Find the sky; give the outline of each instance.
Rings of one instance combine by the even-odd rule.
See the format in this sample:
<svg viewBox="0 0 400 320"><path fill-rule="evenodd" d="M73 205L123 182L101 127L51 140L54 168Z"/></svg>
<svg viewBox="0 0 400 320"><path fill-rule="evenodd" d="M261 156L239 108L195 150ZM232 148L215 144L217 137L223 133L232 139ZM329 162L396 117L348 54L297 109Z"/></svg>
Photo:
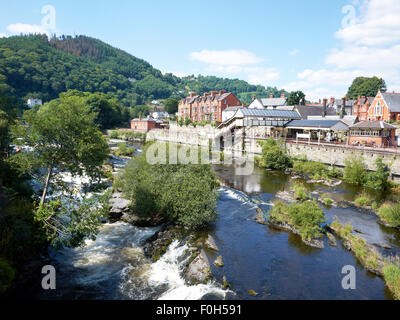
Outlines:
<svg viewBox="0 0 400 320"><path fill-rule="evenodd" d="M308 100L316 101L323 98L344 96L353 79L358 76L377 76L385 79L389 90L400 91L400 0L213 0L173 0L167 1L107 0L45 0L8 1L0 0L0 38L23 33L41 33L92 36L145 60L164 73L171 72L178 76L197 74L243 79L253 84L283 88L288 91L303 90Z"/></svg>

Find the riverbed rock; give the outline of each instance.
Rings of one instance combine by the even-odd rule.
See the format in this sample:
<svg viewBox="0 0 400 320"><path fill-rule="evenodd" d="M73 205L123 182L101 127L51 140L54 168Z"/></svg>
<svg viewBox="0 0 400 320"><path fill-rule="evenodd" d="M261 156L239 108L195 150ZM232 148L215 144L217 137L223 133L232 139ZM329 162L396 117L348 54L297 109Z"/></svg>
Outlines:
<svg viewBox="0 0 400 320"><path fill-rule="evenodd" d="M194 284L205 283L209 280L211 276L210 265L207 256L204 251L205 250L201 250L199 254L197 256L188 266L186 272L184 272L186 281L187 281L191 284Z"/></svg>
<svg viewBox="0 0 400 320"><path fill-rule="evenodd" d="M249 290L248 291L249 295L250 295L254 297L258 295L258 293L251 289Z"/></svg>
<svg viewBox="0 0 400 320"><path fill-rule="evenodd" d="M326 234L328 239L329 244L334 247L337 247L337 242L335 237L331 232L327 232Z"/></svg>
<svg viewBox="0 0 400 320"><path fill-rule="evenodd" d="M217 251L219 251L218 247L215 242L214 238L209 234L205 242L205 247L211 250L219 252Z"/></svg>
<svg viewBox="0 0 400 320"><path fill-rule="evenodd" d="M375 243L372 245L385 249L389 249L387 250L393 249L392 246L388 245L390 244L382 243Z"/></svg>
<svg viewBox="0 0 400 320"><path fill-rule="evenodd" d="M353 228L353 231L357 233L365 235L366 233L363 231L359 229L355 228Z"/></svg>
<svg viewBox="0 0 400 320"><path fill-rule="evenodd" d="M280 191L274 196L279 200L281 200L290 204L296 202L296 200L294 196L294 192L292 191Z"/></svg>
<svg viewBox="0 0 400 320"><path fill-rule="evenodd" d="M254 218L256 222L263 225L267 225L267 222L266 221L264 212L259 208L257 208L257 212L258 212L256 216Z"/></svg>
<svg viewBox="0 0 400 320"><path fill-rule="evenodd" d="M220 268L224 266L224 262L223 261L222 256L218 256L214 262L214 264L215 266Z"/></svg>
<svg viewBox="0 0 400 320"><path fill-rule="evenodd" d="M123 214L129 210L131 203L132 202L128 200L124 198L123 199L122 193L116 192L111 197L109 201L109 205L111 206L109 213L109 218L110 222L114 222L119 220L123 215Z"/></svg>

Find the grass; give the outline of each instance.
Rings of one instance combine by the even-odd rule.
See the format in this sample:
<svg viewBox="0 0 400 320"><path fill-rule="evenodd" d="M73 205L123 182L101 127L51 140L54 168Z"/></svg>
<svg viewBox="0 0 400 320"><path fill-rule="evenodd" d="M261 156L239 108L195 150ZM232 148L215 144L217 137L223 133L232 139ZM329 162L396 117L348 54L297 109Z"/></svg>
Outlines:
<svg viewBox="0 0 400 320"><path fill-rule="evenodd" d="M396 300L400 300L400 268L399 257L395 258L389 259L383 268L384 279L385 279L386 284L393 294Z"/></svg>
<svg viewBox="0 0 400 320"><path fill-rule="evenodd" d="M356 198L354 202L357 207L366 207L370 205L372 200L370 198L367 194L362 194L362 195L357 198Z"/></svg>
<svg viewBox="0 0 400 320"><path fill-rule="evenodd" d="M396 228L400 227L400 203L385 203L378 209L377 213L381 220L382 220L391 226Z"/></svg>
<svg viewBox="0 0 400 320"><path fill-rule="evenodd" d="M305 201L311 198L310 195L304 187L300 185L295 185L294 187L295 195L294 195L296 200Z"/></svg>

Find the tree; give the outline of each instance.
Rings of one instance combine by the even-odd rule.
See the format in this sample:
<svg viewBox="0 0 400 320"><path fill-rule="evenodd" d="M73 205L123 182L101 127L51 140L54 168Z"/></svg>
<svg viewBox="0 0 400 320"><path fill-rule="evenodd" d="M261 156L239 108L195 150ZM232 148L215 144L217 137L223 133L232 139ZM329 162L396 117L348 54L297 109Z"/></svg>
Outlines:
<svg viewBox="0 0 400 320"><path fill-rule="evenodd" d="M260 163L260 166L268 169L283 170L288 169L286 168L292 167L292 162L286 151L283 146L276 141L272 138L271 138L266 141L262 143L262 155Z"/></svg>
<svg viewBox="0 0 400 320"><path fill-rule="evenodd" d="M164 102L166 111L170 114L174 114L178 111L178 107L179 101L175 99L171 98L169 98Z"/></svg>
<svg viewBox="0 0 400 320"><path fill-rule="evenodd" d="M361 186L365 184L366 180L366 166L363 157L352 154L352 155L345 159L345 166L344 170L343 179L348 183Z"/></svg>
<svg viewBox="0 0 400 320"><path fill-rule="evenodd" d="M42 106L37 112L30 110L26 111L20 124L14 128L14 135L17 139L16 143L21 146L30 147L33 152L22 152L13 157L14 163L24 171L32 171L41 168L45 169L46 173L44 188L40 203L42 206L45 202L48 190L54 179L59 173L68 172L73 176L81 176L85 174L92 179L98 178L100 174L99 168L108 156L108 146L101 133L95 124L96 113L91 112L90 108L86 106L83 98L75 96L61 96L60 98Z"/></svg>
<svg viewBox="0 0 400 320"><path fill-rule="evenodd" d="M375 76L370 78L366 77L358 77L354 79L352 84L348 90L347 97L350 99L356 99L360 96L371 97L375 97L379 90L386 93L387 88L384 80Z"/></svg>
<svg viewBox="0 0 400 320"><path fill-rule="evenodd" d="M301 91L295 91L290 93L287 104L291 106L298 105L304 105L305 103L305 94Z"/></svg>

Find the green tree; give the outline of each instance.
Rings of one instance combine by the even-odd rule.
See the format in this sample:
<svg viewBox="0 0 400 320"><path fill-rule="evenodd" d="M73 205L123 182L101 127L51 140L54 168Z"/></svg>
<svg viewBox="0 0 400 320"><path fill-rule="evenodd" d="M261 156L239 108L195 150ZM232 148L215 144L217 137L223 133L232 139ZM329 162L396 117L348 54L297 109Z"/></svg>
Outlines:
<svg viewBox="0 0 400 320"><path fill-rule="evenodd" d="M272 138L271 138L266 141L262 143L262 155L260 163L260 166L269 169L284 170L288 168L292 167L292 162L290 158L287 153L286 149L282 145Z"/></svg>
<svg viewBox="0 0 400 320"><path fill-rule="evenodd" d="M363 157L352 154L352 155L345 159L345 166L343 175L343 179L347 182L352 184L361 186L365 184L366 180L366 166Z"/></svg>
<svg viewBox="0 0 400 320"><path fill-rule="evenodd" d="M384 80L375 76L370 78L366 77L358 77L354 79L352 85L349 87L347 95L349 99L357 99L359 95L367 97L375 97L379 90L386 93L387 88Z"/></svg>
<svg viewBox="0 0 400 320"><path fill-rule="evenodd" d="M97 114L92 112L81 97L73 96L67 97L63 96L58 99L44 105L36 113L33 109L25 112L21 123L14 128L15 142L19 145L32 148L32 152L23 152L14 156L12 160L21 170L26 172L43 168L46 172L43 192L40 203L42 206L45 202L48 190L54 178L63 172L68 172L73 176L81 176L85 174L92 179L98 178L100 174L100 167L108 156L108 146L101 133L95 124Z"/></svg>
<svg viewBox="0 0 400 320"><path fill-rule="evenodd" d="M375 162L376 166L376 171L369 172L367 175L366 184L366 186L373 189L382 191L387 189L389 186L388 177L389 179L390 172L389 168L383 161L382 157L378 157Z"/></svg>
<svg viewBox="0 0 400 320"><path fill-rule="evenodd" d="M287 104L291 106L298 105L304 105L305 103L305 94L301 91L293 91L295 92L291 92L288 98L288 100Z"/></svg>
<svg viewBox="0 0 400 320"><path fill-rule="evenodd" d="M174 114L178 111L178 107L179 101L175 99L171 98L170 98L166 100L164 104L165 104L165 108L168 113L170 114Z"/></svg>

